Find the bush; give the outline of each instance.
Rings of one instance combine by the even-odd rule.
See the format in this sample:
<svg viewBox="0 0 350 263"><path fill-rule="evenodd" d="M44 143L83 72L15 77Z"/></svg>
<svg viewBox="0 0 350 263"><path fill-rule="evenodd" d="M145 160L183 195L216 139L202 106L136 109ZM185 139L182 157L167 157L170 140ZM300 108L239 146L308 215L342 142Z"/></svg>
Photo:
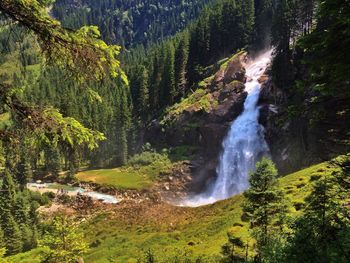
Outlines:
<svg viewBox="0 0 350 263"><path fill-rule="evenodd" d="M31 194L30 195L31 201L36 202L41 206L42 206L46 205L50 203L50 199L47 194L47 193L42 194L38 192L33 191L29 193Z"/></svg>
<svg viewBox="0 0 350 263"><path fill-rule="evenodd" d="M42 194L44 195L42 196L46 196L48 199L53 200L55 197L56 196L54 192L46 192Z"/></svg>
<svg viewBox="0 0 350 263"><path fill-rule="evenodd" d="M64 195L59 196L58 201L63 204L67 204L71 203L72 199L69 195L65 194L62 194Z"/></svg>
<svg viewBox="0 0 350 263"><path fill-rule="evenodd" d="M142 166L149 165L155 162L160 161L164 161L168 159L167 155L165 154L160 154L156 152L152 151L146 151L139 154L137 154L130 158L128 162L128 165L135 166Z"/></svg>

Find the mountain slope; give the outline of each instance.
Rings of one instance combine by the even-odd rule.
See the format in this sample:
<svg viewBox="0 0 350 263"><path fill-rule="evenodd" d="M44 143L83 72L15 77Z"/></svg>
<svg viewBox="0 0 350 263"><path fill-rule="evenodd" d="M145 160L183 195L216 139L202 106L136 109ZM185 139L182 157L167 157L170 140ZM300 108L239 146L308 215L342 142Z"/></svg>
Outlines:
<svg viewBox="0 0 350 263"><path fill-rule="evenodd" d="M82 0L78 1L66 0L57 0L53 8L53 15L62 21L63 25L72 28L77 28L86 25L97 25L100 29L104 38L111 43L117 43L122 45L128 47L141 43L145 44L149 42L157 41L163 38L174 34L185 28L189 22L197 17L206 4L213 2L215 0L206 0L186 1L172 0L160 1L152 0L142 1L134 0L130 1L122 0L104 1Z"/></svg>

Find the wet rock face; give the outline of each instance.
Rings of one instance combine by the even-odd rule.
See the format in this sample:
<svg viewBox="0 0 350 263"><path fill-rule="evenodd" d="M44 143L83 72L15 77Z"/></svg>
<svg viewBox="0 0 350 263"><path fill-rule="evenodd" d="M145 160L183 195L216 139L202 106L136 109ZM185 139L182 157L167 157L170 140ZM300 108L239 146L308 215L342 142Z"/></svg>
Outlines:
<svg viewBox="0 0 350 263"><path fill-rule="evenodd" d="M271 156L277 167L280 175L287 174L296 171L302 167L310 165L314 161L315 155L310 148L311 142L307 125L308 125L308 119L304 116L300 116L297 118L291 118L288 112L288 96L286 92L275 85L272 81L270 72L268 71L259 80L262 84L262 89L260 95L259 103L261 107L259 122L265 127L265 138L270 148Z"/></svg>

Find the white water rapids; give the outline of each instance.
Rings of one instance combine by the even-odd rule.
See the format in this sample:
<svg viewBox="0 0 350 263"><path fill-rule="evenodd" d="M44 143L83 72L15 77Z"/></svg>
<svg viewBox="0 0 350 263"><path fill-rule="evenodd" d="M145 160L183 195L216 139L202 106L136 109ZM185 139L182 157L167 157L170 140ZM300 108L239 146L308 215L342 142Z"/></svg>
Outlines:
<svg viewBox="0 0 350 263"><path fill-rule="evenodd" d="M223 142L223 151L220 157L219 163L216 169L217 175L216 181L207 188L205 192L190 197L179 204L181 206L199 206L216 202L216 201L225 199L242 192L249 187L249 173L255 169L255 165L259 161L261 157L268 154L269 150L268 146L264 138L264 127L258 123L259 111L258 102L261 86L258 80L264 72L271 58L271 51L268 51L249 63L246 69L246 75L248 80L245 85L245 89L248 95L244 104L244 111L232 123L229 131Z"/></svg>

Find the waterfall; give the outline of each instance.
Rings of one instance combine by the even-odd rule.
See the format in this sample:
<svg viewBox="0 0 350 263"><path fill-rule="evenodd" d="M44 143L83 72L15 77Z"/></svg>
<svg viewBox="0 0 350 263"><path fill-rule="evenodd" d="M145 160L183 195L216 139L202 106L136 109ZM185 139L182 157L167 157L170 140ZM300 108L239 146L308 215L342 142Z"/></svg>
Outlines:
<svg viewBox="0 0 350 263"><path fill-rule="evenodd" d="M186 206L198 206L212 203L216 201L225 199L242 192L249 187L249 173L254 171L256 164L263 155L267 155L269 151L268 146L264 138L264 130L263 126L259 124L259 108L257 104L259 99L260 90L261 86L258 80L265 70L270 61L271 51L269 51L258 57L247 66L246 71L246 75L248 80L245 85L245 89L248 95L244 104L244 111L232 123L229 131L223 142L223 150L220 156L219 163L216 170L217 174L216 181L210 185L206 191L200 194L190 197L179 205Z"/></svg>

